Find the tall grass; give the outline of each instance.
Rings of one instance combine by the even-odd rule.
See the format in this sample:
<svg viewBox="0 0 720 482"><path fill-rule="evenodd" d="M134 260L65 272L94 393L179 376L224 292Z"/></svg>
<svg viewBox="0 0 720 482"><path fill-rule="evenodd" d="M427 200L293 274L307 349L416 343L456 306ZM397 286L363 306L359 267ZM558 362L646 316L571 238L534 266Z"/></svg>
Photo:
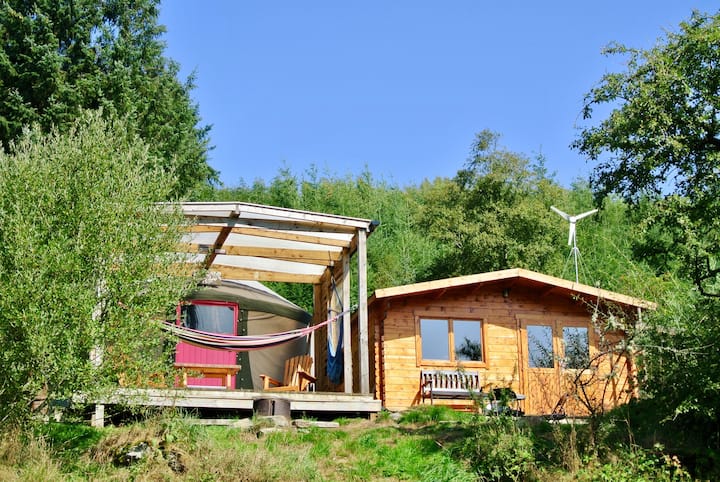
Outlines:
<svg viewBox="0 0 720 482"><path fill-rule="evenodd" d="M632 444L623 444L609 428L599 437L589 437L587 425L551 424L540 420L493 417L454 412L443 407L427 407L404 413L396 423L385 415L377 421L345 419L338 429L289 429L264 433L257 424L254 430L242 431L234 428L196 425L193 420L177 416L160 416L123 426L97 430L80 424L46 424L33 431L7 430L0 440L0 480L18 481L53 480L147 480L334 481L357 480L470 481L478 480L499 481L529 480L561 482L573 480L590 481L691 480L678 458L663 452L661 447L641 448ZM139 447L145 451L141 461L129 461L126 456L129 449ZM600 440L606 445L592 446L589 440Z"/></svg>

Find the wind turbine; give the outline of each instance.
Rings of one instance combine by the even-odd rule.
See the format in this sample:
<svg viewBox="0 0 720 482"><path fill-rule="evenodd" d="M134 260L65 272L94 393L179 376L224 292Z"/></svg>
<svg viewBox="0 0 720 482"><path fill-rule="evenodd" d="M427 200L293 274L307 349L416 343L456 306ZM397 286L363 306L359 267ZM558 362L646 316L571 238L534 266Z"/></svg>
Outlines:
<svg viewBox="0 0 720 482"><path fill-rule="evenodd" d="M579 251L576 240L576 222L597 212L599 209L594 209L578 215L572 216L551 205L551 209L569 222L569 227L568 246L572 246L570 254L574 257L574 259L576 282L579 282L579 274L578 270L579 258Z"/></svg>

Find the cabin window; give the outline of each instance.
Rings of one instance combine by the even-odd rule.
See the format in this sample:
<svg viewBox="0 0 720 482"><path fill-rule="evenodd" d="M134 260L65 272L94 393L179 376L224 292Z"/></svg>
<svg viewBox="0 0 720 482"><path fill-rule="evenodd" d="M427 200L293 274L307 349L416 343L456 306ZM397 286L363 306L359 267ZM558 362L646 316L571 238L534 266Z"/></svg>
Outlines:
<svg viewBox="0 0 720 482"><path fill-rule="evenodd" d="M578 369L582 370L588 368L590 359L589 354L589 340L587 327L563 327L564 364L564 368L571 369Z"/></svg>
<svg viewBox="0 0 720 482"><path fill-rule="evenodd" d="M554 368L555 358L553 348L553 331L551 326L543 325L527 325L526 329L528 342L528 350L529 354L528 361L530 368Z"/></svg>
<svg viewBox="0 0 720 482"><path fill-rule="evenodd" d="M482 322L478 320L444 319L438 318L420 318L419 323L419 352L421 356L421 361L435 361L454 363L461 363L484 362L482 331Z"/></svg>

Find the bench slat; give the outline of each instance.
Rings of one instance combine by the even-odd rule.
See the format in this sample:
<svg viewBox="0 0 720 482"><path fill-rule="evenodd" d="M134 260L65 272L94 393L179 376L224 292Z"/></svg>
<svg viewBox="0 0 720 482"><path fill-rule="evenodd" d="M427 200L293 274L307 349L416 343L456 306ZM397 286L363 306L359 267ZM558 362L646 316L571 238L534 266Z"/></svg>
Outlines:
<svg viewBox="0 0 720 482"><path fill-rule="evenodd" d="M478 395L482 392L482 387L479 373L475 371L428 370L421 371L420 389L423 402L426 398L430 398L432 404L434 398L460 398L471 399L473 394Z"/></svg>

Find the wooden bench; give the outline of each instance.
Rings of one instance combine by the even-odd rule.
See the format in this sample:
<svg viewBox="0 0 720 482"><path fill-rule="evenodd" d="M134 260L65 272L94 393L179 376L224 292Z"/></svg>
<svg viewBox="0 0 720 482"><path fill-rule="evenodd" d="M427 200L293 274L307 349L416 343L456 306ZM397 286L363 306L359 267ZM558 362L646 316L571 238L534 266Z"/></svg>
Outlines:
<svg viewBox="0 0 720 482"><path fill-rule="evenodd" d="M434 399L472 399L476 397L482 396L482 387L479 372L474 371L456 370L422 370L420 376L420 390L423 404L428 397L433 405Z"/></svg>
<svg viewBox="0 0 720 482"><path fill-rule="evenodd" d="M182 369L182 386L187 388L188 376L188 372L196 372L200 373L207 378L219 378L224 381L224 387L230 390L233 386L233 377L237 375L242 366L238 365L209 364L191 363L186 363L174 363L175 368Z"/></svg>

